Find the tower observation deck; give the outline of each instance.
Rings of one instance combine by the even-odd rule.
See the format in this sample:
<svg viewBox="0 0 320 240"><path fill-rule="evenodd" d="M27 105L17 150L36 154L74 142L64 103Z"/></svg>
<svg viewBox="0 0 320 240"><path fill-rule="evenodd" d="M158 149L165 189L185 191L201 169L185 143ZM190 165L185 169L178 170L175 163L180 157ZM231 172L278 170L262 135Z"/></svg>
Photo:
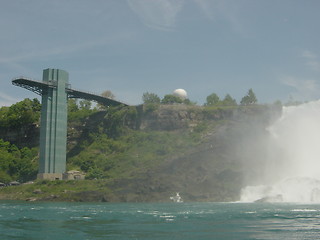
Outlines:
<svg viewBox="0 0 320 240"><path fill-rule="evenodd" d="M79 98L94 101L107 106L117 106L122 105L127 106L127 104L105 97L87 92L72 89L68 81L68 74L66 71L58 69L45 69L43 72L43 78L42 82L33 80L27 78L21 77L12 80L12 84L34 92L42 96L42 100L40 134L40 156L38 178L41 179L48 179L52 180L59 179L63 179L63 176L66 171L66 156L67 134L67 98Z"/></svg>

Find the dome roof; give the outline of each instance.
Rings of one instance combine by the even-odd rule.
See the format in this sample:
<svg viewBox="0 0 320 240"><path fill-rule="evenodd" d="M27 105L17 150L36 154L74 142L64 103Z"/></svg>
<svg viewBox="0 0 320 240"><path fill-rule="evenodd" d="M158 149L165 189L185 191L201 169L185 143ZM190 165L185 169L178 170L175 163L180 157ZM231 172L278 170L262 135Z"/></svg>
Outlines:
<svg viewBox="0 0 320 240"><path fill-rule="evenodd" d="M178 97L182 99L187 99L187 92L183 89L177 89L173 91L173 95Z"/></svg>

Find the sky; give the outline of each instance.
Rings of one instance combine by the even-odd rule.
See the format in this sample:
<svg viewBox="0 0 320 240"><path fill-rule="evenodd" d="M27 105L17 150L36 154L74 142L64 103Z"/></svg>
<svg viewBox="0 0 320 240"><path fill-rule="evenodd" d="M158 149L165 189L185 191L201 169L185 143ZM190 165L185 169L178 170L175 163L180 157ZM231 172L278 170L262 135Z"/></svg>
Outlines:
<svg viewBox="0 0 320 240"><path fill-rule="evenodd" d="M228 93L239 102L251 87L257 97L259 103L272 103L278 100L285 102L290 100L303 101L316 100L320 98L320 1L316 0L53 0L0 0L0 106L8 106L24 99L38 97L35 93L12 85L11 79L21 76L41 81L43 69L56 68L66 70L69 74L69 82L73 88L100 94L109 89L118 100L134 105L142 103L142 96L144 92L155 93L161 98L179 88L185 89L190 100L201 105L206 102L207 95L215 93L222 99Z"/></svg>

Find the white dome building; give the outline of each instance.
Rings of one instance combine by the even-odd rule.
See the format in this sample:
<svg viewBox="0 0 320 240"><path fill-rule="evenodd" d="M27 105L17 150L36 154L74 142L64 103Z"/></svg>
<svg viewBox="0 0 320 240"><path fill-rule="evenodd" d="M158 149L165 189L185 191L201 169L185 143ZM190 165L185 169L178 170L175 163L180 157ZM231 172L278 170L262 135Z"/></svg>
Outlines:
<svg viewBox="0 0 320 240"><path fill-rule="evenodd" d="M182 99L183 100L187 99L187 92L183 89L177 89L173 91L173 95L178 97Z"/></svg>

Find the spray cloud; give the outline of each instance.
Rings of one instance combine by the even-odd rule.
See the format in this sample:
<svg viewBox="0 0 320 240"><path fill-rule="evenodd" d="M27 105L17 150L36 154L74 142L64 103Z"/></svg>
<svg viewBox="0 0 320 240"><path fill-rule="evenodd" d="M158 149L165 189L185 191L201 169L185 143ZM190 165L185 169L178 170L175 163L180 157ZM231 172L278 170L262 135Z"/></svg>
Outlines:
<svg viewBox="0 0 320 240"><path fill-rule="evenodd" d="M320 99L319 101L311 102L297 106L284 107L281 117L265 130L267 131L264 150L260 154L260 160L258 160L260 167L260 177L253 178L251 182L248 182L248 186L242 189L241 197L241 201L248 202L256 201L279 202L320 202Z"/></svg>

